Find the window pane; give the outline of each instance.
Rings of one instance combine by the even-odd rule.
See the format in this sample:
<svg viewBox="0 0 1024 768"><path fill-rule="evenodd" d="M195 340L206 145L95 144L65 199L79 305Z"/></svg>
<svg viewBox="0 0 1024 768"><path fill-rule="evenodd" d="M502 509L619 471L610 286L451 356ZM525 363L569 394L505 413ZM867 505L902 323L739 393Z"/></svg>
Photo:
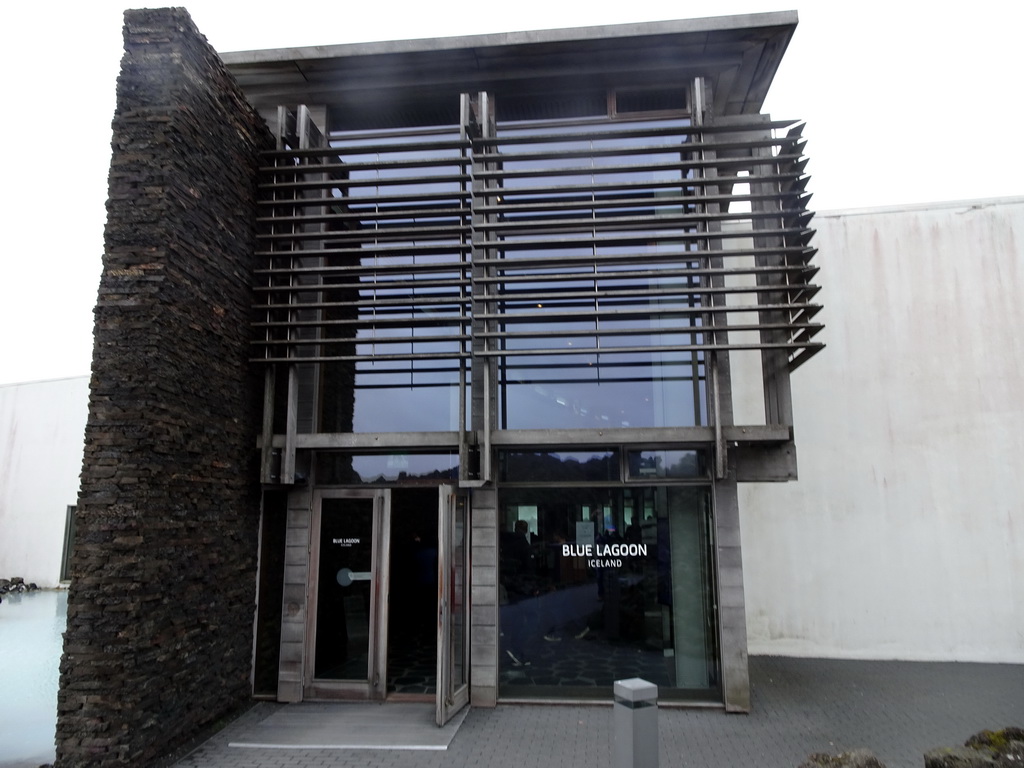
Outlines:
<svg viewBox="0 0 1024 768"><path fill-rule="evenodd" d="M696 450L641 450L643 451L628 451L628 471L630 480L648 480L653 478L666 479L681 479L706 477L708 471L704 461L704 453Z"/></svg>
<svg viewBox="0 0 1024 768"><path fill-rule="evenodd" d="M502 480L510 482L560 482L565 483L587 481L597 482L608 481L615 481L619 479L619 455L617 451L608 451L599 453L587 452L524 452L506 451L499 454Z"/></svg>
<svg viewBox="0 0 1024 768"><path fill-rule="evenodd" d="M710 493L707 488L662 486L623 489L577 488L505 489L501 495L499 519L500 695L545 698L605 697L614 680L639 676L658 684L662 698L714 700L720 688L713 584Z"/></svg>
<svg viewBox="0 0 1024 768"><path fill-rule="evenodd" d="M565 367L555 372L537 369L516 371L514 375L529 376L528 380L516 382L507 380L503 392L503 427L507 429L581 429L696 426L705 423L703 403L704 383L702 378L694 387L694 366L690 364L660 365L656 367L664 378L658 381L649 380L652 364L623 356L613 359L603 355L604 364L588 363L590 370L579 371L577 380L546 381L544 377L557 375L568 376L574 373ZM699 373L703 377L703 365Z"/></svg>
<svg viewBox="0 0 1024 768"><path fill-rule="evenodd" d="M318 679L337 679L364 680L369 676L370 604L371 592L373 508L373 499L323 499L321 514L316 612L316 635L314 677Z"/></svg>
<svg viewBox="0 0 1024 768"><path fill-rule="evenodd" d="M493 201L498 214L491 226L501 234L500 297L489 309L500 316L501 379L501 427L507 429L577 429L693 426L706 423L703 355L698 348L705 343L702 315L708 288L706 264L694 257L697 244L688 148L686 117L594 124L532 125L525 122L499 126L496 151L501 157L501 196Z"/></svg>
<svg viewBox="0 0 1024 768"><path fill-rule="evenodd" d="M317 452L317 483L322 485L404 483L417 483L424 484L457 481L459 473L459 457L457 452L430 454L406 453L371 454L352 454L337 452Z"/></svg>

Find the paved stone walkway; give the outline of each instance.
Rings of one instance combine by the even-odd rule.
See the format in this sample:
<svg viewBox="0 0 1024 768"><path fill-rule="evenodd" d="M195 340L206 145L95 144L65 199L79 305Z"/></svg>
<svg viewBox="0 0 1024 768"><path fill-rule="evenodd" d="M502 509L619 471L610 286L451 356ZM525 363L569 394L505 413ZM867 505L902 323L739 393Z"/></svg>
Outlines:
<svg viewBox="0 0 1024 768"><path fill-rule="evenodd" d="M728 715L719 710L662 709L659 714L660 768L796 768L810 752L836 753L860 747L870 748L889 768L923 768L922 753L934 747L960 744L979 729L1024 726L1024 665L855 661L758 657L751 660L753 707L751 715ZM227 744L249 724L271 715L280 705L260 704L176 764L175 768L548 768L611 768L611 706L502 705L494 709L472 709L447 751L233 749Z"/></svg>

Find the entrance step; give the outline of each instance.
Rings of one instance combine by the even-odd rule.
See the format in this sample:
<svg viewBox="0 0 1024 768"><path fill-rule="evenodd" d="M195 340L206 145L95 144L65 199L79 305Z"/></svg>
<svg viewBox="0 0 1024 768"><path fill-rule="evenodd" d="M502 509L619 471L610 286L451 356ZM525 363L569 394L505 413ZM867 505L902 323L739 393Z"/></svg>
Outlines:
<svg viewBox="0 0 1024 768"><path fill-rule="evenodd" d="M446 750L469 710L465 708L443 727L436 726L434 704L408 703L346 703L302 702L285 705L260 722L250 724L239 737L229 743L229 747L272 749L371 749L394 750Z"/></svg>

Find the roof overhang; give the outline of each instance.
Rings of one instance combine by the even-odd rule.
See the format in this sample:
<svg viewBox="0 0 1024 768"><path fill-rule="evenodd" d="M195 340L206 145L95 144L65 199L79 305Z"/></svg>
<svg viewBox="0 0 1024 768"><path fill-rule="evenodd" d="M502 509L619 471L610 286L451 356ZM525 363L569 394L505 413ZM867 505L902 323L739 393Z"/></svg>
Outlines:
<svg viewBox="0 0 1024 768"><path fill-rule="evenodd" d="M488 91L527 92L555 79L567 89L584 82L588 87L616 88L687 83L692 77L706 77L712 86L714 113L721 115L758 113L797 24L796 11L642 23L470 36L233 52L220 55L255 107L263 112L282 104L336 104L392 95Z"/></svg>

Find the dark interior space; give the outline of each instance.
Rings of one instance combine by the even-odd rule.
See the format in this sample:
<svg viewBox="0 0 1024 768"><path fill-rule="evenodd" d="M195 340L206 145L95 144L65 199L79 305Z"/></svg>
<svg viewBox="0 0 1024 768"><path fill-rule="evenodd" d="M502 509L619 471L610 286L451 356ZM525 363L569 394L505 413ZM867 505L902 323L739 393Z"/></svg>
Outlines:
<svg viewBox="0 0 1024 768"><path fill-rule="evenodd" d="M437 629L438 495L436 487L393 490L391 504L391 557L387 694L434 694L436 683Z"/></svg>
<svg viewBox="0 0 1024 768"><path fill-rule="evenodd" d="M254 667L254 695L258 697L275 697L277 692L278 672L280 652L281 617L284 575L284 561L286 533L287 496L284 491L269 491L264 494L263 502L258 591L258 607Z"/></svg>

